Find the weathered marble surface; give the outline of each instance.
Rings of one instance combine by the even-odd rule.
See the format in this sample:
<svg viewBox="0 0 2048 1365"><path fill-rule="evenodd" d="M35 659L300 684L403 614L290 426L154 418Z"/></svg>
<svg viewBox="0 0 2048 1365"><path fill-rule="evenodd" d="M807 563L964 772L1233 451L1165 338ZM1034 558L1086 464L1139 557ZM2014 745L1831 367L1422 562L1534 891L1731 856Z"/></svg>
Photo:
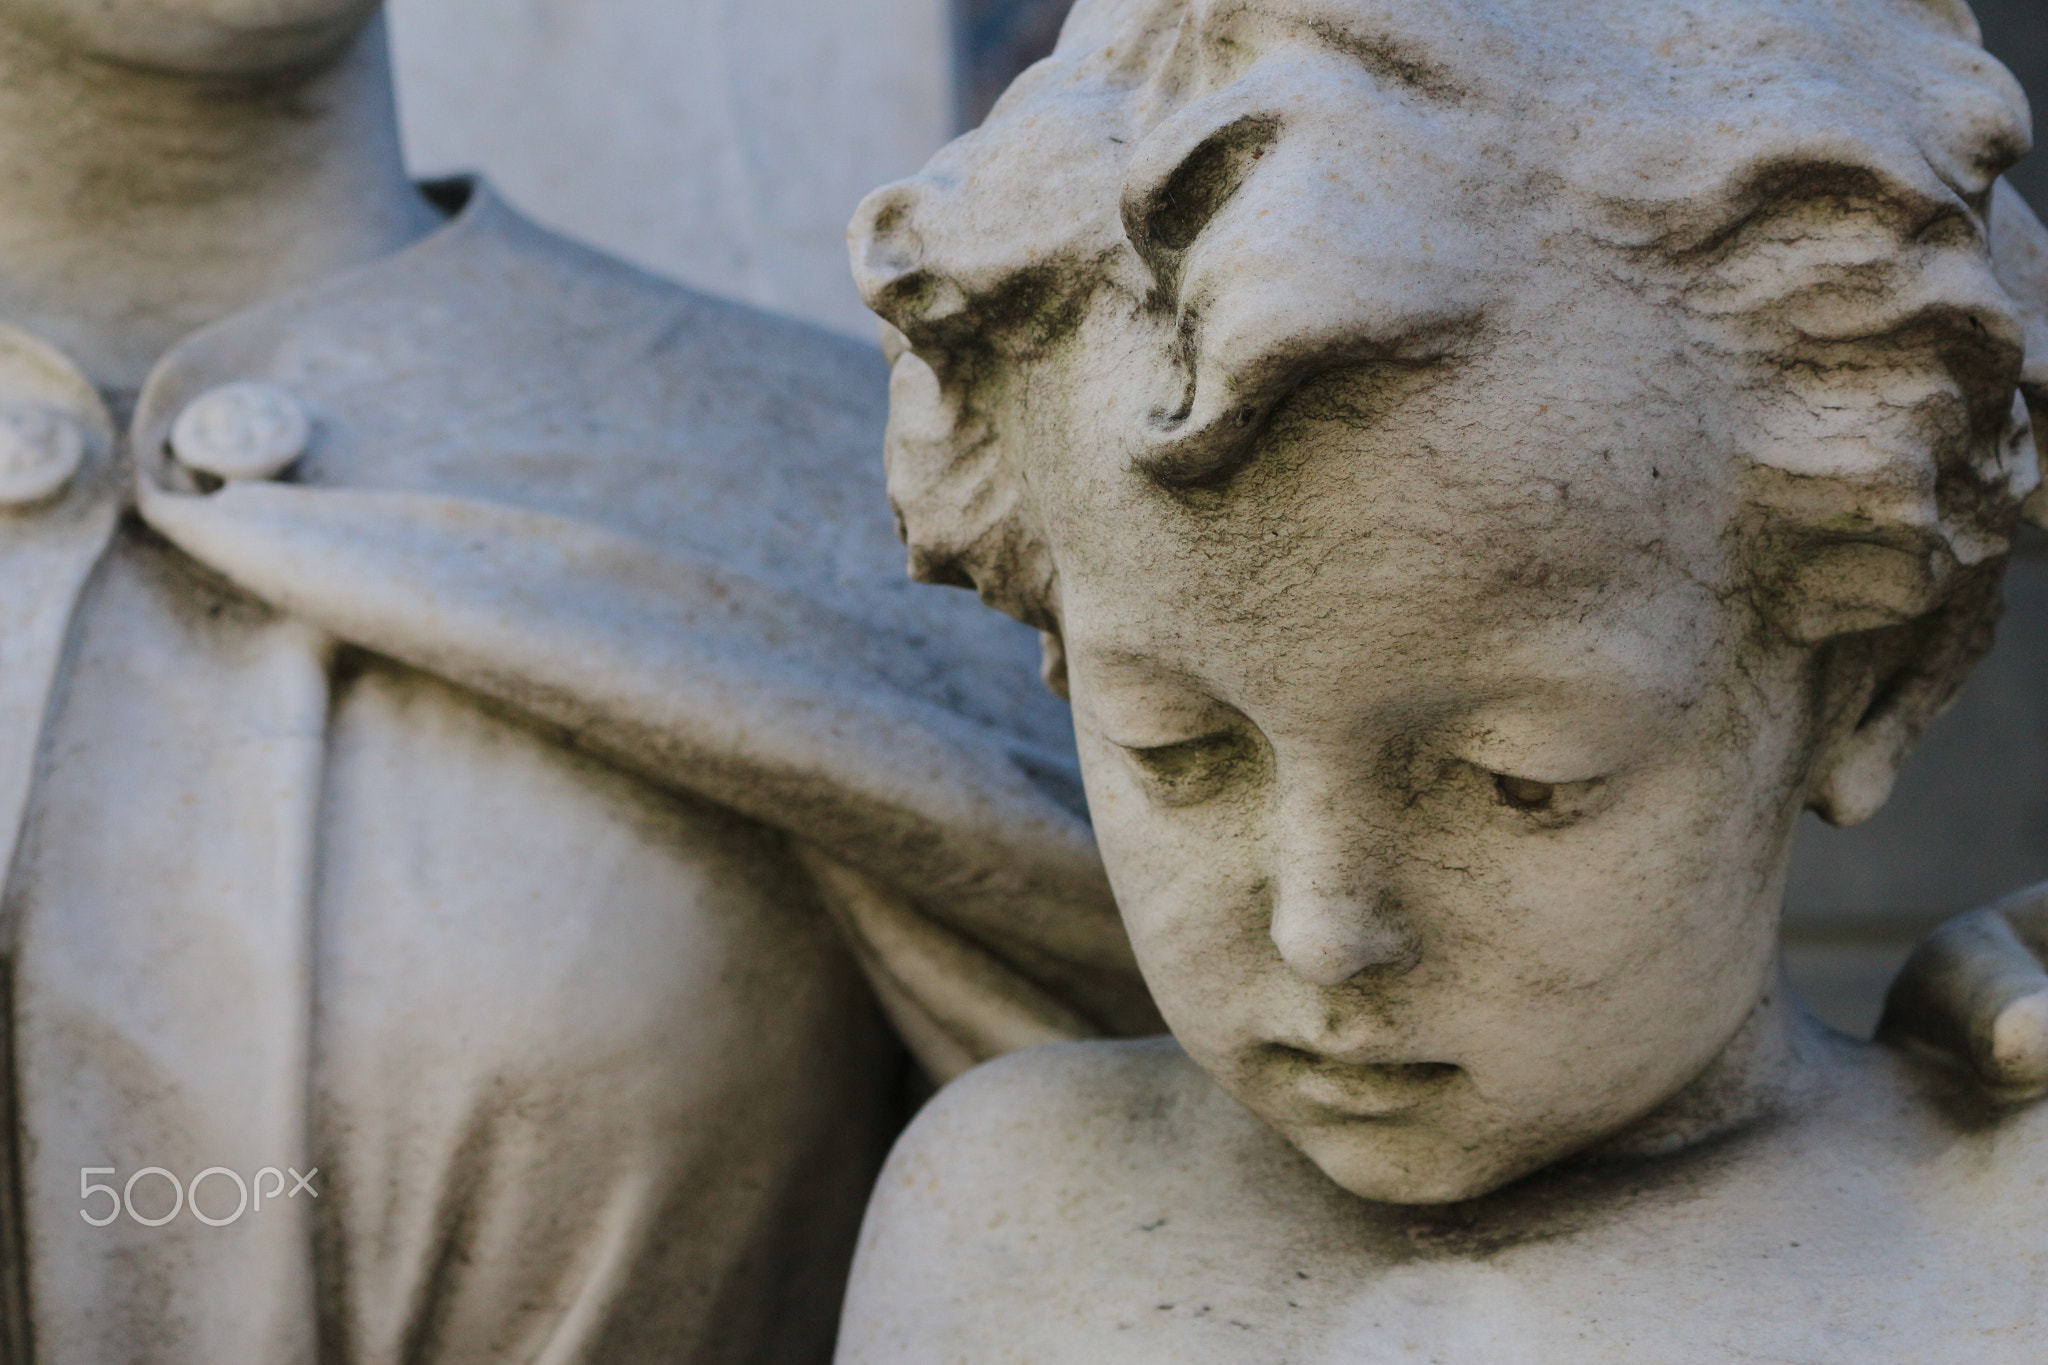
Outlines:
<svg viewBox="0 0 2048 1365"><path fill-rule="evenodd" d="M479 183L414 186L403 168L381 23L368 0L0 0L0 655L0 843L5 845L6 1175L0 1182L0 1354L51 1363L816 1361L826 1355L862 1199L919 1082L1034 1043L1156 1027L1079 803L1067 712L1041 690L1031 634L972 603L906 583L878 465L885 375L871 347L658 281L534 226ZM1956 1029L1973 1028L1980 933L1926 980Z"/></svg>
<svg viewBox="0 0 2048 1365"><path fill-rule="evenodd" d="M7 1164L0 1190L0 1356L50 1365L284 1365L298 1361L817 1361L829 1352L844 1271L868 1186L914 1090L910 1054L941 1079L1010 1047L1151 1023L1077 798L1067 717L1041 687L1030 633L904 580L878 465L886 377L872 346L677 288L547 233L477 184L415 188L401 164L381 23L371 0L0 1L0 565L0 838L6 842Z"/></svg>
<svg viewBox="0 0 2048 1365"><path fill-rule="evenodd" d="M1536 1360L2031 1360L2048 1307L2048 1113L1972 1111L1961 1068L1903 1035L1945 1042L2016 1095L2039 1087L2048 1017L2036 906L1957 926L1925 953L1884 1044L1857 1044L1817 1027L1777 979L1777 928L1790 835L1803 809L1852 825L1883 806L1905 757L1987 647L2013 530L2044 503L2028 408L2048 405L2048 232L1998 176L2027 149L2026 104L1960 5L1877 0L1692 0L1561 6L1546 0L1082 0L1052 62L1020 80L988 124L864 206L853 249L867 299L898 329L890 483L921 577L962 584L1038 629L1072 702L1091 808L1124 919L1175 1041L1050 1048L994 1064L938 1099L896 1150L871 1211L840 1345L844 1362ZM1961 1016L1930 1029L1923 992L1946 990Z"/></svg>

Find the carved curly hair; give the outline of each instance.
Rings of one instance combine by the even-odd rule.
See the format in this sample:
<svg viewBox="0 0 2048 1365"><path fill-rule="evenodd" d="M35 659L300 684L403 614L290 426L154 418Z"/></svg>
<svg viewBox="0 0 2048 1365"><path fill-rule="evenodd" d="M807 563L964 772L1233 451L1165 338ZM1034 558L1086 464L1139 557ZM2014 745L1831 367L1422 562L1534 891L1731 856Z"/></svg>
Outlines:
<svg viewBox="0 0 2048 1365"><path fill-rule="evenodd" d="M1474 325L1502 268L1496 237L1579 253L1587 268L1620 273L1688 319L1699 350L1744 376L1751 429L1739 433L1752 586L1775 627L1802 644L1913 622L1948 641L1921 665L1944 675L1914 733L1987 645L2008 538L2039 481L2020 388L2048 402L2048 234L1998 176L2029 147L2025 100L1958 0L1081 0L1054 55L1017 82L983 128L944 150L921 176L872 195L855 222L855 265L867 302L898 334L889 482L917 578L966 586L1027 623L1058 632L1058 574L1036 511L1031 462L1083 456L1012 449L992 415L1017 371L1072 339L1091 313L1126 319L1122 352L1152 388L1136 420L1101 443L1164 489L1220 486L1252 455L1275 407L1320 373L1416 355Z"/></svg>

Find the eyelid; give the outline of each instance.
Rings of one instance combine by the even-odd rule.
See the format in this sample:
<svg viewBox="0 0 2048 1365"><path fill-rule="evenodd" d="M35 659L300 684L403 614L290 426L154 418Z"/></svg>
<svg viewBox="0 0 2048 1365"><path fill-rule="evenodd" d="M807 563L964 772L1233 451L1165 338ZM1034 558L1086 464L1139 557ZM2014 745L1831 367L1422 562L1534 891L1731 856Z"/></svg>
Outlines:
<svg viewBox="0 0 2048 1365"><path fill-rule="evenodd" d="M1238 729L1222 729L1186 740L1150 746L1115 744L1130 761L1136 776L1154 801L1167 806L1194 805L1217 798L1250 774L1259 752L1252 738Z"/></svg>
<svg viewBox="0 0 2048 1365"><path fill-rule="evenodd" d="M1559 680L1525 686L1519 698L1472 711L1454 721L1444 738L1450 755L1487 771L1555 785L1568 785L1623 776L1653 759L1686 720L1687 708L1673 701L1642 697L1640 688L1612 693L1596 679L1574 689Z"/></svg>
<svg viewBox="0 0 2048 1365"><path fill-rule="evenodd" d="M1135 759L1152 762L1168 761L1185 756L1189 757L1242 744L1244 739L1238 732L1228 729L1220 729L1194 738L1163 743L1143 744L1126 744L1111 740L1116 746Z"/></svg>
<svg viewBox="0 0 2048 1365"><path fill-rule="evenodd" d="M1068 652L1069 680L1074 692L1074 724L1109 746L1131 755L1168 750L1205 743L1247 729L1248 723L1236 709L1218 701L1197 683L1097 652L1078 661Z"/></svg>
<svg viewBox="0 0 2048 1365"><path fill-rule="evenodd" d="M1221 729L1185 739L1145 742L1128 742L1112 739L1111 742L1128 752L1135 754L1155 753L1198 745L1214 740L1227 734L1227 730Z"/></svg>
<svg viewBox="0 0 2048 1365"><path fill-rule="evenodd" d="M1616 774L1612 770L1594 769L1583 763L1561 763L1519 762L1498 763L1467 758L1466 762L1492 776L1562 788L1579 786L1608 780Z"/></svg>
<svg viewBox="0 0 2048 1365"><path fill-rule="evenodd" d="M1562 787L1610 779L1627 771L1637 761L1637 755L1605 749L1569 751L1555 744L1521 744L1483 737L1453 745L1450 752L1462 761L1491 774Z"/></svg>
<svg viewBox="0 0 2048 1365"><path fill-rule="evenodd" d="M1512 819L1540 829L1561 829L1592 818L1608 808L1616 796L1615 784L1604 775L1567 782L1552 782L1471 765L1484 780L1498 806L1513 813Z"/></svg>

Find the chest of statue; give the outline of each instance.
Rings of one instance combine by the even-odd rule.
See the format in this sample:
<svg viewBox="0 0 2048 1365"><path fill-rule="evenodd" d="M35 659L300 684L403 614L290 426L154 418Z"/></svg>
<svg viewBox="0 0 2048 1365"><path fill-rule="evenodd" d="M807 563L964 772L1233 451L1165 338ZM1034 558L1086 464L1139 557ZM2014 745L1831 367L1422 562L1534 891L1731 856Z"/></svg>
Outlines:
<svg viewBox="0 0 2048 1365"><path fill-rule="evenodd" d="M49 716L14 881L16 1045L29 1312L41 1361L106 1360L149 1341L151 1361L312 1360L320 1331L347 1341L346 1360L527 1358L545 1343L575 1359L633 1360L654 1341L783 1340L795 1359L829 1338L829 1324L782 1312L789 1287L838 1274L888 1133L897 1051L781 836L629 778L431 678L344 651L211 579L140 529L122 528L84 587ZM237 1188L267 1170L313 1171L311 1186L236 1216ZM125 1195L109 1225L80 1189L97 1179Z"/></svg>
<svg viewBox="0 0 2048 1365"><path fill-rule="evenodd" d="M36 337L0 330L0 569L13 587L0 611L0 827L15 844L7 887L17 1179L9 1346L41 1362L237 1362L557 1359L822 1358L865 1194L896 1125L903 1056L784 834L622 771L525 715L331 638L229 584L150 531L132 512L137 443L67 361ZM234 468L235 445L295 426L306 482L484 490L614 520L635 506L655 537L699 521L740 545L759 515L706 519L688 496L630 497L631 473L570 430L602 396L542 343L569 287L531 276L552 248L507 252L515 320L483 330L505 349L449 342L447 293L503 242L485 197L419 262L426 290L369 279L329 290L318 321L293 308L281 333L243 340L250 318L179 348L158 367L164 426L270 366L289 371L272 413L226 406L212 435L230 479L274 477L279 461ZM392 330L362 343L344 321L383 299ZM568 274L660 308L601 269ZM546 395L506 369L510 356L551 377ZM636 393L630 412L659 425L662 399ZM640 462L642 487L676 460ZM717 447L673 426L681 450Z"/></svg>
<svg viewBox="0 0 2048 1365"><path fill-rule="evenodd" d="M2048 1129L2038 1116L1964 1135L1900 1100L1953 1084L1877 1055L1864 1056L1869 1092L1839 1094L1808 1112L1678 1156L1576 1162L1466 1204L1400 1205L1358 1200L1206 1083L1175 1069L1127 1109L1104 1104L1090 1085L1087 1109L1053 1113L1037 1138L1024 1120L1000 1167L1030 1194L989 1196L961 1239L895 1247L907 1268L870 1260L862 1274L920 1277L925 1245L971 1277L945 1305L862 1320L854 1351L907 1360L948 1359L999 1333L1025 1360L1114 1360L1119 1365L1389 1365L1416 1360L1494 1365L1771 1360L1850 1365L1876 1360L2015 1365L2035 1359L2048 1295L2036 1178ZM928 1171L905 1170L900 1173L907 1188L928 1187ZM1031 1296L1004 1292L1018 1281L1039 1287Z"/></svg>
<svg viewBox="0 0 2048 1365"><path fill-rule="evenodd" d="M880 440L880 368L865 350L666 286L538 232L477 188L443 230L407 250L193 334L158 361L127 425L48 341L0 327L0 790L6 865L18 1182L13 1273L0 1276L15 1357L46 1362L823 1360L864 1199L898 1120L904 1036L941 1075L1008 1047L1093 1031L1079 1010L926 907L983 915L1015 938L1018 903L1056 907L1022 957L1055 980L1077 953L1076 994L1148 1019L1085 827L1041 783L1067 769L1064 713L1036 690L1030 636L909 597L871 454Z"/></svg>

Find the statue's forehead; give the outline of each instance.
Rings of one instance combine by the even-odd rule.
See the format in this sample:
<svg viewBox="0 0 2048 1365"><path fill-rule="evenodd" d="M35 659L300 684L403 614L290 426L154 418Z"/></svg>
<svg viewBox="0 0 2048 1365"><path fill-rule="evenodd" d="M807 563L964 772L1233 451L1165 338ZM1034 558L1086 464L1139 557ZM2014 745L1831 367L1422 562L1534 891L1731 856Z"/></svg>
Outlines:
<svg viewBox="0 0 2048 1365"><path fill-rule="evenodd" d="M1566 64L1651 63L1665 70L1697 65L1727 69L1810 64L1816 56L1851 58L1863 37L1883 43L1905 28L1976 44L1975 23L1958 0L1080 0L1060 44L1069 56L1092 55L1130 71L1136 64L1192 54L1205 47L1253 47L1280 41L1315 43L1400 75L1427 82L1432 75Z"/></svg>
<svg viewBox="0 0 2048 1365"><path fill-rule="evenodd" d="M1727 549L1720 532L1740 492L1729 462L1744 422L1729 407L1745 400L1705 380L1690 362L1623 317L1603 314L1602 340L1543 332L1507 337L1484 357L1410 373L1334 372L1298 389L1227 482L1211 488L1165 488L1119 459L1065 459L1035 487L1061 571L1072 587L1142 581L1160 598L1238 604L1247 612L1317 619L1319 582L1400 602L1539 617L1607 589L1650 590L1717 577ZM1099 388L1078 392L1083 430L1098 430ZM1608 344L1623 348L1615 364L1602 355Z"/></svg>
<svg viewBox="0 0 2048 1365"><path fill-rule="evenodd" d="M1230 517L1200 529L1156 506L1135 517L1086 517L1060 538L1061 625L1075 653L1149 657L1209 669L1264 671L1293 649L1383 663L1482 656L1498 645L1651 620L1697 627L1719 600L1709 587L1727 567L1708 553L1686 566L1658 544L1659 520L1641 503L1628 510L1638 515L1574 516L1563 485L1530 480L1491 489L1495 507L1451 507L1411 497L1334 495L1322 524L1305 525L1256 495L1235 499Z"/></svg>
<svg viewBox="0 0 2048 1365"><path fill-rule="evenodd" d="M1059 259L1108 263L1124 237L1116 214L1132 166L1160 129L1211 116L1220 124L1262 105L1284 115L1282 141L1326 162L1329 176L1363 177L1398 152L1404 184L1371 195L1426 200L1447 169L1434 161L1482 147L1488 165L1474 161L1455 172L1474 186L1536 176L1547 186L1542 203L1617 245L1679 247L1710 238L1789 184L1810 186L1847 174L1867 193L1899 200L1919 220L1985 187L2024 146L2024 104L2015 86L1962 28L1942 22L1930 0L1254 0L1082 0L1052 62L1024 79L988 126L934 163L945 191L924 218L931 265L973 297L1022 265ZM1389 138L1400 116L1421 111L1427 137ZM1358 72L1354 81L1306 79L1307 67ZM1532 224L1485 209L1498 228ZM1299 217L1309 206L1273 206L1276 218Z"/></svg>
<svg viewBox="0 0 2048 1365"><path fill-rule="evenodd" d="M1731 138L1755 140L1758 109L1783 122L1820 103L1819 121L1847 126L1908 125L1922 141L1940 141L1962 124L2023 117L2023 97L1980 47L1974 22L1960 0L1081 0L1056 57L1072 82L1122 90L1127 112L1141 124L1238 80L1263 57L1312 51L1353 61L1391 95L1406 87L1455 106L1511 112L1529 129L1675 128L1708 156Z"/></svg>

